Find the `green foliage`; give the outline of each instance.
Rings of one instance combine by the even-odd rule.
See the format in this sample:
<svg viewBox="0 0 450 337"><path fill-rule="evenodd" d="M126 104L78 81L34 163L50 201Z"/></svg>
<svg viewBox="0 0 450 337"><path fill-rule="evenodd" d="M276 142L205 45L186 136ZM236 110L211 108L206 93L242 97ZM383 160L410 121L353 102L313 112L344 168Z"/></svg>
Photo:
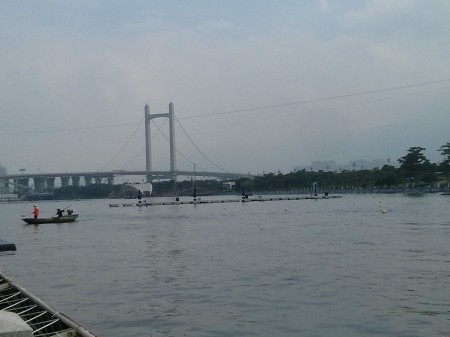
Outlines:
<svg viewBox="0 0 450 337"><path fill-rule="evenodd" d="M448 141L444 146L443 144L439 150L438 150L444 158L444 160L440 163L439 168L447 179L447 185L449 185L450 181L450 144Z"/></svg>
<svg viewBox="0 0 450 337"><path fill-rule="evenodd" d="M423 153L426 149L422 147L411 147L404 156L397 160L402 165L398 169L391 165L386 165L380 169L351 171L346 170L339 172L326 172L322 171L318 172L306 171L305 169L289 173L284 175L280 173L265 173L252 179L241 179L236 183L235 190L239 191L244 187L247 192L302 190L311 190L313 182L317 182L322 190L372 188L381 188L404 187L408 181L414 181L415 186L428 185L438 182L439 178L437 172L440 170L447 172L447 178L450 171L450 142L439 149L446 158L443 164L438 165L430 162ZM410 180L404 179L414 177ZM442 169L445 164L445 170Z"/></svg>
<svg viewBox="0 0 450 337"><path fill-rule="evenodd" d="M426 172L422 174L420 178L423 183L428 184L434 183L438 181L439 179L436 173L434 172Z"/></svg>
<svg viewBox="0 0 450 337"><path fill-rule="evenodd" d="M197 195L205 195L216 194L222 190L222 182L215 180L188 180L184 181L180 181L175 183L174 181L161 181L152 183L153 187L153 196L162 196L167 195L172 193L179 195L192 195L195 187L197 191Z"/></svg>
<svg viewBox="0 0 450 337"><path fill-rule="evenodd" d="M384 187L391 188L391 187L399 185L402 181L398 174L397 169L393 166L386 165L380 170L375 170L374 175L374 186L379 187Z"/></svg>
<svg viewBox="0 0 450 337"><path fill-rule="evenodd" d="M441 148L437 151L441 152L441 155L444 156L444 161L446 164L450 164L450 144L448 141L446 144L441 146Z"/></svg>
<svg viewBox="0 0 450 337"><path fill-rule="evenodd" d="M72 186L57 188L54 192L55 199L74 199L78 198L83 199L91 199L104 198L108 197L116 186L108 185L110 184L92 184L92 185L76 187Z"/></svg>
<svg viewBox="0 0 450 337"><path fill-rule="evenodd" d="M426 149L422 147L412 147L408 149L408 153L404 156L397 160L401 164L400 168L404 173L404 177L415 177L422 173L428 164L430 163L423 153Z"/></svg>
<svg viewBox="0 0 450 337"><path fill-rule="evenodd" d="M448 141L444 146L443 144L439 150L438 150L444 158L440 165L440 169L444 172L447 178L449 177L450 173L450 144Z"/></svg>

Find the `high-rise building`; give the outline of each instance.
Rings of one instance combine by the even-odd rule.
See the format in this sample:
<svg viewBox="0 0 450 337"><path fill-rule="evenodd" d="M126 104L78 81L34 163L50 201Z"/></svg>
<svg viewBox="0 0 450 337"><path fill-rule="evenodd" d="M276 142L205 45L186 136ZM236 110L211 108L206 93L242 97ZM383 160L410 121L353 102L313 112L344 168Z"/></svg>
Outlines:
<svg viewBox="0 0 450 337"><path fill-rule="evenodd" d="M0 181L0 194L8 193L3 190L6 188L6 184L5 181L1 180ZM7 174L6 168L4 166L0 165L0 176L3 176Z"/></svg>

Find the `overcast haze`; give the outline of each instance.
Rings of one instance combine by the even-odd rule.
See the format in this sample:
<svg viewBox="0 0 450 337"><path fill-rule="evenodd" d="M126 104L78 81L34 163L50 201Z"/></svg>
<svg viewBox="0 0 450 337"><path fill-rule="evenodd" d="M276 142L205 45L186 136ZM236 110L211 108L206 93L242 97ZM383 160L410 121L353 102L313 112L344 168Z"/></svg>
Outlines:
<svg viewBox="0 0 450 337"><path fill-rule="evenodd" d="M169 103L173 101L176 116L182 128L176 123L177 165L179 170L192 170L195 162L197 170L262 173L280 171L284 173L317 160L334 160L340 165L352 160L390 159L394 162L412 146L426 147L425 155L433 162L440 162L439 147L450 141L450 1L395 0L353 1L55 1L0 1L0 101L0 162L12 175L23 168L28 172L62 172L123 169L145 170L143 117L145 104L149 105L152 113L167 113ZM153 124L153 170L169 170L169 145ZM163 133L168 137L168 121L155 119ZM191 140L207 156L208 160L196 149Z"/></svg>

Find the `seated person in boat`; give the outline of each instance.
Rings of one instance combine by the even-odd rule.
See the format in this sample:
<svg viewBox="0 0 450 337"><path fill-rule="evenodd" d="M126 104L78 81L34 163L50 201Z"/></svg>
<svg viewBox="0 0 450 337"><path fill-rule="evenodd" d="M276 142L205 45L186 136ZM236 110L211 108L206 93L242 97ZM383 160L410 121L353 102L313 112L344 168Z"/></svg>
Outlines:
<svg viewBox="0 0 450 337"><path fill-rule="evenodd" d="M57 216L60 217L63 215L63 210L62 210L58 208L56 214L57 212Z"/></svg>

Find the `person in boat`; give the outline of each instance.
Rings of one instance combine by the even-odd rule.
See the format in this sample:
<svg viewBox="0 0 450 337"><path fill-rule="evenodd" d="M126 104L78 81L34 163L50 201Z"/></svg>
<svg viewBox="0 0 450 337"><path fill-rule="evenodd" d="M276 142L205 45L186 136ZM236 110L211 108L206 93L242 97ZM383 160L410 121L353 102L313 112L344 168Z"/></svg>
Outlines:
<svg viewBox="0 0 450 337"><path fill-rule="evenodd" d="M67 212L68 215L72 215L73 214L73 210L72 209L68 209Z"/></svg>
<svg viewBox="0 0 450 337"><path fill-rule="evenodd" d="M58 208L56 213L58 217L62 217L63 214L63 210L62 210Z"/></svg>
<svg viewBox="0 0 450 337"><path fill-rule="evenodd" d="M33 205L34 209L33 208L33 213L34 219L37 219L39 215L39 209L37 205Z"/></svg>
<svg viewBox="0 0 450 337"><path fill-rule="evenodd" d="M141 202L141 200L143 196L143 194L141 190L138 190L138 194L137 199L138 197L138 202Z"/></svg>

